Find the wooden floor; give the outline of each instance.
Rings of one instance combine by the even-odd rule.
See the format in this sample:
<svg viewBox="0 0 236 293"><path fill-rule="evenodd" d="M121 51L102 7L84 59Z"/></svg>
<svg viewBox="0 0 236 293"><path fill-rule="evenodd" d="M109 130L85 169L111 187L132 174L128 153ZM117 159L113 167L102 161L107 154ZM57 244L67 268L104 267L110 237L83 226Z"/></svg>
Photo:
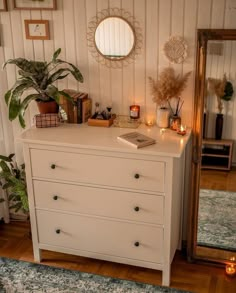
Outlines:
<svg viewBox="0 0 236 293"><path fill-rule="evenodd" d="M210 170L201 170L200 188L207 189L220 190L236 192L236 167L235 167L231 169L233 170L228 171Z"/></svg>
<svg viewBox="0 0 236 293"><path fill-rule="evenodd" d="M223 267L217 267L204 264L188 263L183 253L178 252L176 255L172 265L171 285L169 286L198 293L236 293L236 278L230 278L225 275ZM44 251L42 264L76 270L124 279L153 284L157 285L161 285L161 272L154 270L108 262L69 255ZM0 223L0 256L26 261L33 262L32 245L29 235L29 226L24 222L12 222L9 224Z"/></svg>

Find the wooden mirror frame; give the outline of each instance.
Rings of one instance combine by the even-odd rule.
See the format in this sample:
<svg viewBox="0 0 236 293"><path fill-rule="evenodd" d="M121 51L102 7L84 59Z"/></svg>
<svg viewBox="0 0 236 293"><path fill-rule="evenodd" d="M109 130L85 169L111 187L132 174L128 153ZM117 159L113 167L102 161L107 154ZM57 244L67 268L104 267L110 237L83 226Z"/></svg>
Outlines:
<svg viewBox="0 0 236 293"><path fill-rule="evenodd" d="M211 258L197 255L196 251L197 247L197 235L198 213L199 197L200 179L201 157L202 136L203 126L204 97L206 82L205 84L206 76L206 62L208 41L213 40L236 40L236 29L198 29L197 34L197 41L196 64L195 87L194 110L192 138L192 164L191 195L189 209L189 222L188 237L187 241L188 243L187 252L189 261L198 260L203 260L216 263L226 263L225 260L217 258L216 256Z"/></svg>

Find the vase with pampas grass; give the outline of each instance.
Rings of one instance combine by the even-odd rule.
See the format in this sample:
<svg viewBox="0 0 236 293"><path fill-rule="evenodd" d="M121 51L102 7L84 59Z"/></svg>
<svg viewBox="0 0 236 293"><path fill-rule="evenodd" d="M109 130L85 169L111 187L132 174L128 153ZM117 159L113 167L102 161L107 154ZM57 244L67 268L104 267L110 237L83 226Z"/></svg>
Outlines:
<svg viewBox="0 0 236 293"><path fill-rule="evenodd" d="M169 127L169 119L175 117L179 117L180 111L183 105L183 101L180 97L187 84L187 81L191 73L191 71L183 75L176 75L173 67L167 67L160 72L158 80L155 80L151 77L149 77L149 80L153 101L157 106L157 125L162 128L165 128ZM162 114L165 112L165 115ZM164 119L160 119L160 117Z"/></svg>
<svg viewBox="0 0 236 293"><path fill-rule="evenodd" d="M222 112L223 112L223 101L227 101L226 102L230 101L232 97L234 92L232 83L231 82L227 80L226 74L225 73L222 79L208 78L208 89L209 93L214 94L216 94L215 95L217 99L217 103L218 113L216 113L215 132L215 138L216 140L220 140L222 138L223 128L224 116Z"/></svg>

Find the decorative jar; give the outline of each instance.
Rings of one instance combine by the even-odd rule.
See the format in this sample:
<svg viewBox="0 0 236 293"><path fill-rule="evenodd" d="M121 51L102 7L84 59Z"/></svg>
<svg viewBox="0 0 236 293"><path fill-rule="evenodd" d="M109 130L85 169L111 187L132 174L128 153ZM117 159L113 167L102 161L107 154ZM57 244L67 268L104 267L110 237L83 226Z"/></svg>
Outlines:
<svg viewBox="0 0 236 293"><path fill-rule="evenodd" d="M167 108L158 108L157 111L156 123L158 127L163 128L168 128L169 126L169 109Z"/></svg>
<svg viewBox="0 0 236 293"><path fill-rule="evenodd" d="M181 124L181 117L176 115L172 115L170 118L170 129L175 130L173 131L177 131L177 128L178 130Z"/></svg>

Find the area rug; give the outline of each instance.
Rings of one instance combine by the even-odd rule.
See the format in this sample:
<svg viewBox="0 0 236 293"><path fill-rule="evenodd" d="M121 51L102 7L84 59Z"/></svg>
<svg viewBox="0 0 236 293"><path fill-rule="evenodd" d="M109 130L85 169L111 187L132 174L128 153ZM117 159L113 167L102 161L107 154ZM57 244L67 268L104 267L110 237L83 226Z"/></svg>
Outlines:
<svg viewBox="0 0 236 293"><path fill-rule="evenodd" d="M220 249L224 249L232 251L236 251L236 193L216 190L201 189L200 192L199 202L198 225L198 230L197 239L198 245L210 247L214 247Z"/></svg>
<svg viewBox="0 0 236 293"><path fill-rule="evenodd" d="M173 293L188 292L170 288L135 282L107 277L75 271L57 268L31 263L4 258L0 258L0 292L3 293L59 293L107 293L142 293L146 292L151 293L153 292L158 293Z"/></svg>

